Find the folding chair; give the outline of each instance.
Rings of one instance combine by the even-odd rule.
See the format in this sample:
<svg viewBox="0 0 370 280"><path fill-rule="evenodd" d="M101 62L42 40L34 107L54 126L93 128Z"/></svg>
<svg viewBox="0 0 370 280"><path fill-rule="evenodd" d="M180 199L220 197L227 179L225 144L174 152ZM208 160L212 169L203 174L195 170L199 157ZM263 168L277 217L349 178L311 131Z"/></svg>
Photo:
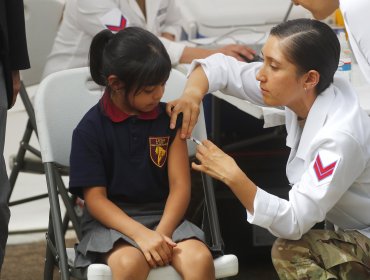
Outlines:
<svg viewBox="0 0 370 280"><path fill-rule="evenodd" d="M35 101L35 112L42 157L42 161L44 165L50 202L50 214L49 227L47 235L47 249L45 266L44 279L49 280L53 278L52 273L54 265L58 266L62 280L70 279L70 277L92 280L103 280L112 279L110 268L103 264L93 264L83 271L73 268L74 254L74 249L70 248L66 249L63 231L66 225L62 220L59 199L59 194L62 199L70 219L76 231L78 240L81 236L78 219L71 202L74 198L69 196L60 176L60 166L68 167L72 132L79 121L89 108L96 104L101 96L101 91L91 80L88 68L78 68L51 74L42 81L38 89ZM238 258L233 255L223 255L223 243L220 233L215 198L211 179L203 174L204 206L204 222L202 227L205 231L209 245L215 253L215 259L216 275L218 279L236 275L238 271ZM163 100L169 100L178 97L181 93L186 81L185 75L176 70L172 70ZM148 279L172 280L181 279L178 273L171 266L167 266L151 270ZM206 132L203 111L201 114L193 135L201 139L206 139ZM194 155L195 150L194 143L188 141L189 155Z"/></svg>
<svg viewBox="0 0 370 280"><path fill-rule="evenodd" d="M63 12L64 6L64 0L24 0L25 20L28 49L31 65L31 69L21 71L21 83L20 96L26 111L28 118L27 124L16 155L12 155L9 160L9 165L12 170L9 177L11 189L8 199L10 206L16 205L47 197L47 193L14 201L10 201L11 196L17 179L20 172L28 172L38 174L44 174L40 151L29 143L33 134L37 136L37 132L33 106L30 98L34 93L41 79L43 69L53 44Z"/></svg>

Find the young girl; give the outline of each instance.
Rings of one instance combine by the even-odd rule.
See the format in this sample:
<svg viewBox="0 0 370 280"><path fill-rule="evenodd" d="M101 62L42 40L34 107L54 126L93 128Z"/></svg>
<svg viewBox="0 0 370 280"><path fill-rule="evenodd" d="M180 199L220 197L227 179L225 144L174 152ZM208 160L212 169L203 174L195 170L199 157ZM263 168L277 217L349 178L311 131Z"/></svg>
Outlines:
<svg viewBox="0 0 370 280"><path fill-rule="evenodd" d="M169 118L166 113L164 103L160 103L171 68L170 59L164 47L157 37L138 27L129 27L115 34L108 30L102 31L95 36L90 46L90 69L93 80L106 88L103 97L83 118L73 133L70 167L70 192L83 197L86 205L82 219L83 237L76 249L76 267L85 267L94 262L103 262L110 266L114 279L146 279L151 268L171 264L184 279L215 279L212 254L204 243L204 234L198 227L183 218L188 206L190 197L190 175L186 142L181 140L176 130L169 129Z"/></svg>

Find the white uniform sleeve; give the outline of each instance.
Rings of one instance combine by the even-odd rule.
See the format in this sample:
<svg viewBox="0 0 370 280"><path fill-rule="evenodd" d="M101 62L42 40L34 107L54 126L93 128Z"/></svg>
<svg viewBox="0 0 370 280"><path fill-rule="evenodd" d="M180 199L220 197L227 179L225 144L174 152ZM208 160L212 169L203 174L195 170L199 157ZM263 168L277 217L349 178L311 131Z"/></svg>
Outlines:
<svg viewBox="0 0 370 280"><path fill-rule="evenodd" d="M102 18L115 9L120 9L114 1L110 0L100 1L102 0L77 0L77 6L78 22L82 30L93 37L100 31L107 28L102 22ZM177 65L182 55L184 49L186 45L183 43L171 41L163 37L159 37L169 54L172 65ZM170 7L168 13L167 11L168 18L162 32L168 32L174 34L178 38L180 37L181 31L180 23L175 21L175 18L179 19L177 8L172 2ZM129 15L133 11L128 11ZM128 22L128 26L130 26L130 22Z"/></svg>
<svg viewBox="0 0 370 280"><path fill-rule="evenodd" d="M170 0L169 3L167 15L164 26L163 27L162 32L167 32L172 34L175 36L175 40L178 41L181 39L182 27L182 19L183 17L178 4L176 0Z"/></svg>
<svg viewBox="0 0 370 280"><path fill-rule="evenodd" d="M232 57L221 54L215 54L204 59L198 59L193 61L190 67L189 73L194 70L195 67L200 64L203 68L208 79L209 85L209 92L214 92L219 90L225 94L237 97L258 105L265 106L263 102L262 95L259 87L259 83L256 79L256 75L259 69L262 64L258 62L254 63L247 63L241 62Z"/></svg>
<svg viewBox="0 0 370 280"><path fill-rule="evenodd" d="M108 0L100 1L102 0L76 0L77 8L76 6L78 18L78 22L82 30L92 36L92 37L102 30L106 28L101 21L101 18L105 15L110 11L118 7L114 1Z"/></svg>
<svg viewBox="0 0 370 280"><path fill-rule="evenodd" d="M165 38L161 37L159 37L159 38L163 44L167 51L170 57L172 66L179 64L179 62L185 47L186 47L186 45L182 43L169 40Z"/></svg>
<svg viewBox="0 0 370 280"><path fill-rule="evenodd" d="M310 163L303 175L298 183L294 185L289 193L289 201L280 198L258 189L254 203L254 214L247 213L249 222L268 229L273 235L287 239L297 240L317 223L324 220L328 211L337 203L348 189L355 181L363 170L366 164L361 147L357 141L350 135L336 132L331 135L332 139L324 142L313 148L310 152Z"/></svg>

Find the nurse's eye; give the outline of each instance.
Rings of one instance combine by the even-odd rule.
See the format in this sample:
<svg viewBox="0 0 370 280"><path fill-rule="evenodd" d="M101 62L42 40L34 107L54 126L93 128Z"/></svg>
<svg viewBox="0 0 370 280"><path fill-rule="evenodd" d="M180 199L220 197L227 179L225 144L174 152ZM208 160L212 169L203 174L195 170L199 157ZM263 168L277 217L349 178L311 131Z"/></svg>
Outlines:
<svg viewBox="0 0 370 280"><path fill-rule="evenodd" d="M271 64L269 65L272 70L278 70L278 67L275 65L273 64Z"/></svg>

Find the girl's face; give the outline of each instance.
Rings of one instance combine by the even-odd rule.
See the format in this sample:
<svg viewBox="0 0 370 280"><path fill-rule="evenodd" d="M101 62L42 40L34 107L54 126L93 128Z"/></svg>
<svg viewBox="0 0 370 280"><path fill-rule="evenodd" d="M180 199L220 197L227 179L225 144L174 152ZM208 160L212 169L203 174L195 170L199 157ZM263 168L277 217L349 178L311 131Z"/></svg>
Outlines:
<svg viewBox="0 0 370 280"><path fill-rule="evenodd" d="M260 86L263 97L264 103L271 106L280 106L295 107L295 105L299 104L304 96L304 75L298 76L296 66L287 60L282 50L284 44L281 44L281 39L274 36L270 36L267 41L262 50L264 58L264 62L256 77L259 82L260 80Z"/></svg>
<svg viewBox="0 0 370 280"><path fill-rule="evenodd" d="M132 109L138 112L149 112L153 110L159 103L164 93L165 87L165 82L164 84L152 86L147 86L142 88L139 92L135 94L131 93L128 97L129 105Z"/></svg>

